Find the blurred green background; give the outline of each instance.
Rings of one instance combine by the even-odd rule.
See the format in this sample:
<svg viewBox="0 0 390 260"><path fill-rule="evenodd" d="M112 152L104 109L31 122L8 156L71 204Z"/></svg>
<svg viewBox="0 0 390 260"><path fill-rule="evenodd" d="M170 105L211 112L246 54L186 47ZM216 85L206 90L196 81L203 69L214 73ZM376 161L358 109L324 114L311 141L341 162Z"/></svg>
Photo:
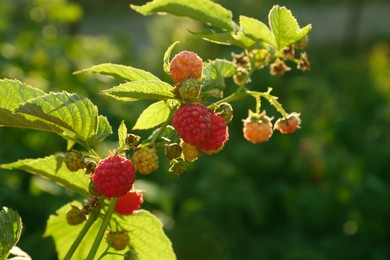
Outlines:
<svg viewBox="0 0 390 260"><path fill-rule="evenodd" d="M158 171L137 181L137 187L146 189L144 208L152 211L162 220L179 259L390 259L390 26L387 21L390 8L389 1L261 1L250 0L236 1L220 0L222 5L233 11L235 20L242 14L266 21L268 12L273 4L285 5L292 10L301 26L312 23L313 29L310 34L308 52L313 70L307 72L293 71L282 77L270 77L267 70L256 73L250 86L255 90L265 90L270 86L288 112L302 112L302 129L292 135L275 134L267 143L255 145L246 142L242 136L242 120L254 105L250 102L232 103L236 115L230 126L230 139L223 151L216 155L201 157L193 167L179 178L167 172L167 164L163 162ZM66 90L88 96L99 108L100 113L107 116L115 132L123 118L130 129L140 112L148 104L115 102L107 97L100 96L97 92L118 83L109 78L92 75L71 75L74 71L104 62L123 64L145 69L168 81L162 70L163 53L173 41L182 41L174 51L185 49L197 52L203 59L230 58L231 52L239 52L235 47L219 46L196 38L188 32L195 31L201 26L192 20L167 16L144 17L129 9L129 1L95 0L1 0L0 5L0 77L17 79L48 91ZM24 228L19 246L35 259L57 259L51 238L42 238L48 216L65 203L79 197L68 191L41 178L24 173L0 170L0 205L18 210L23 218ZM0 128L0 163L12 162L22 158L35 158L65 151L67 143L56 135L21 129ZM99 148L105 152L117 141L115 133ZM268 114L277 116L272 108L267 108ZM134 4L142 4L147 1L130 1Z"/></svg>

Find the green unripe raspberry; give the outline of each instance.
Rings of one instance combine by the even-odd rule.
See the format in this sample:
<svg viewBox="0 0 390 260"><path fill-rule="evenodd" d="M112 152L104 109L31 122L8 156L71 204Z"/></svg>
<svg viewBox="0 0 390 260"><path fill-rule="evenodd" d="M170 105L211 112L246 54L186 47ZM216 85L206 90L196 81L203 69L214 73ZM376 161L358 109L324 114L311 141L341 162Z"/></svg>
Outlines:
<svg viewBox="0 0 390 260"><path fill-rule="evenodd" d="M225 103L221 103L215 111L215 113L223 118L226 123L229 123L233 118L233 110L232 106L228 103L224 102Z"/></svg>
<svg viewBox="0 0 390 260"><path fill-rule="evenodd" d="M170 165L169 172L171 172L177 175L181 175L187 168L186 162L184 160L180 159L176 160Z"/></svg>
<svg viewBox="0 0 390 260"><path fill-rule="evenodd" d="M117 250L122 250L126 248L129 244L130 238L127 231L123 230L123 231L114 232L110 231L106 232L105 236L106 238L107 243L113 248Z"/></svg>
<svg viewBox="0 0 390 260"><path fill-rule="evenodd" d="M85 163L86 173L88 173L89 174L94 172L95 169L97 165L95 161L88 161Z"/></svg>
<svg viewBox="0 0 390 260"><path fill-rule="evenodd" d="M175 143L174 143L165 147L165 155L167 158L167 159L171 161L171 160L176 159L181 156L182 152L182 149L180 145Z"/></svg>
<svg viewBox="0 0 390 260"><path fill-rule="evenodd" d="M198 98L201 88L201 83L197 80L193 78L189 78L185 80L178 85L178 88L180 96L183 100L192 100Z"/></svg>
<svg viewBox="0 0 390 260"><path fill-rule="evenodd" d="M98 196L98 197L102 195L97 191L95 182L91 181L90 182L88 188L90 194L94 196Z"/></svg>
<svg viewBox="0 0 390 260"><path fill-rule="evenodd" d="M188 161L192 162L198 159L202 152L200 151L196 145L192 145L187 143L183 141L182 141L180 145L181 145L183 152L184 157L186 161Z"/></svg>
<svg viewBox="0 0 390 260"><path fill-rule="evenodd" d="M71 208L67 211L66 215L66 219L69 224L72 225L76 225L80 224L86 220L86 218L82 211L77 207L72 205L71 204Z"/></svg>
<svg viewBox="0 0 390 260"><path fill-rule="evenodd" d="M130 147L135 147L137 145L141 138L140 136L133 134L127 134L125 140L126 145L128 145Z"/></svg>
<svg viewBox="0 0 390 260"><path fill-rule="evenodd" d="M69 152L66 152L65 155L64 162L69 170L73 172L77 171L85 167L85 163L84 156L79 151L73 150Z"/></svg>
<svg viewBox="0 0 390 260"><path fill-rule="evenodd" d="M134 153L132 157L132 161L136 169L142 174L148 174L158 169L159 161L158 162L158 157L156 149L153 147L144 147L137 149Z"/></svg>

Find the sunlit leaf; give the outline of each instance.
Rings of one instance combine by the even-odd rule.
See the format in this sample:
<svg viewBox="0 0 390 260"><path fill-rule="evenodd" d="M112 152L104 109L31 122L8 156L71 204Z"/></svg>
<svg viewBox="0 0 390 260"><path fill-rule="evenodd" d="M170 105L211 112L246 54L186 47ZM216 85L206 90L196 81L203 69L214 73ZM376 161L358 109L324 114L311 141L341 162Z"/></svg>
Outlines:
<svg viewBox="0 0 390 260"><path fill-rule="evenodd" d="M103 94L111 96L119 100L126 101L134 101L144 99L159 99L157 100L173 98L174 96L172 91L173 87L169 84L165 82L159 81L131 81L133 82L128 82L112 88L102 91Z"/></svg>
<svg viewBox="0 0 390 260"><path fill-rule="evenodd" d="M119 225L123 229L128 231L131 239L129 246L134 249L138 260L162 259L167 260L176 259L171 243L164 233L161 222L149 212L140 209L131 215L125 216L113 216L116 222L112 219L112 227ZM74 201L62 207L56 213L56 215L51 215L48 221L44 236L51 236L54 240L59 259L63 259L69 249L72 242L81 230L84 225L71 226L66 221L66 213L69 209L71 205L81 207L81 203ZM98 230L102 223L101 218L98 218L89 230L76 251L74 255L74 259L85 259L96 237ZM106 240L102 240L96 255L99 256L103 253L107 246ZM110 254L109 260L123 259L123 256ZM111 252L115 252L121 254L125 253L127 249L119 251L110 249Z"/></svg>
<svg viewBox="0 0 390 260"><path fill-rule="evenodd" d="M16 114L15 111L20 105L22 103L24 103L34 98L44 95L44 93L40 89L34 88L28 85L16 80L2 79L4 80L0 80L0 126L27 128L47 131L56 132L62 132L61 128L60 128L49 122L44 122L40 121L35 118L25 115Z"/></svg>
<svg viewBox="0 0 390 260"><path fill-rule="evenodd" d="M122 121L118 129L118 137L119 145L120 147L124 145L125 143L127 132L127 128L123 120Z"/></svg>
<svg viewBox="0 0 390 260"><path fill-rule="evenodd" d="M88 176L85 175L84 170L80 170L76 172L70 172L63 161L64 157L59 155L52 155L47 157L35 159L23 159L12 163L2 164L1 163L0 168L4 169L13 170L20 170L28 172L32 174L37 175L44 177L80 194L89 195L88 189L89 181Z"/></svg>
<svg viewBox="0 0 390 260"><path fill-rule="evenodd" d="M233 45L248 49L256 44L256 41L255 41L239 31L235 32L236 31L230 31L226 32L221 30L217 30L213 28L214 29L205 29L201 31L197 32L191 32L195 35L204 39L205 40L215 43L225 45Z"/></svg>
<svg viewBox="0 0 390 260"><path fill-rule="evenodd" d="M164 101L159 101L157 102L152 104L143 111L137 120L133 128L133 130L143 130L152 128L161 124L167 120L169 116L170 112L170 108L168 107Z"/></svg>
<svg viewBox="0 0 390 260"><path fill-rule="evenodd" d="M105 64L100 64L86 69L75 72L75 74L78 74L86 72L96 73L101 74L113 76L113 77L128 80L126 81L143 80L158 80L160 79L149 72L139 69L128 66L120 65L116 64L104 63Z"/></svg>
<svg viewBox="0 0 390 260"><path fill-rule="evenodd" d="M19 241L22 229L22 221L17 211L15 211L4 206L0 212L0 259L6 259L10 251L17 242Z"/></svg>
<svg viewBox="0 0 390 260"><path fill-rule="evenodd" d="M277 49L281 49L301 39L306 36L311 29L311 25L309 24L302 28L300 28L297 21L290 11L285 7L280 7L276 5L270 10L268 20L269 18L269 24L271 28L274 35Z"/></svg>
<svg viewBox="0 0 390 260"><path fill-rule="evenodd" d="M176 259L176 256L174 252L170 241L164 232L162 224L156 217L149 212L144 210L138 210L135 214L123 216L119 216L115 215L117 223L124 229L129 231L130 240L130 244L134 249L139 260L161 259L170 260Z"/></svg>
<svg viewBox="0 0 390 260"><path fill-rule="evenodd" d="M189 1L185 0L156 0L147 3L142 6L130 5L132 9L144 15L156 13L167 13L179 16L183 16L191 18L216 27L225 29L232 30L234 26L234 22L232 20L232 13L220 5L211 1L207 0L193 0Z"/></svg>
<svg viewBox="0 0 390 260"><path fill-rule="evenodd" d="M30 100L19 107L16 111L18 113L31 116L44 122L47 122L76 134L76 138L87 143L87 140L96 134L98 121L97 108L90 100L77 94L68 93L64 91L65 92L51 92Z"/></svg>
<svg viewBox="0 0 390 260"><path fill-rule="evenodd" d="M244 32L244 34L246 34L254 38L262 41L272 45L276 47L276 44L275 39L271 31L267 26L267 25L258 20L257 19L244 16L240 16L240 25Z"/></svg>
<svg viewBox="0 0 390 260"><path fill-rule="evenodd" d="M179 42L180 41L177 41L175 42L169 46L165 53L164 52L164 57L163 61L164 63L163 68L165 72L169 75L170 71L170 59L171 53L173 49Z"/></svg>
<svg viewBox="0 0 390 260"><path fill-rule="evenodd" d="M106 117L101 115L99 115L98 120L98 127L95 135L88 139L88 143L91 145L93 145L104 140L108 135L112 134L112 129Z"/></svg>

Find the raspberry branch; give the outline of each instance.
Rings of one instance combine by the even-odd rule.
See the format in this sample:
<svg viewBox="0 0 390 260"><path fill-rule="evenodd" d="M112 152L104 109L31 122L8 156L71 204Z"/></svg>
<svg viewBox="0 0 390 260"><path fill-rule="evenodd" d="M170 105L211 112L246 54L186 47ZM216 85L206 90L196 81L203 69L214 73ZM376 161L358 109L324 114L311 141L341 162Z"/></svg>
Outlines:
<svg viewBox="0 0 390 260"><path fill-rule="evenodd" d="M99 206L94 209L91 213L87 221L78 235L72 244L70 248L64 258L64 260L71 260L74 253L77 249L84 237L94 222L95 222L99 215L101 208L103 204L104 197L101 197L99 201Z"/></svg>
<svg viewBox="0 0 390 260"><path fill-rule="evenodd" d="M89 253L86 259L87 260L94 260L96 254L100 244L102 240L107 227L110 221L112 215L115 209L115 208L118 198L113 198L110 202L107 212L105 213L102 225L101 225L97 235Z"/></svg>

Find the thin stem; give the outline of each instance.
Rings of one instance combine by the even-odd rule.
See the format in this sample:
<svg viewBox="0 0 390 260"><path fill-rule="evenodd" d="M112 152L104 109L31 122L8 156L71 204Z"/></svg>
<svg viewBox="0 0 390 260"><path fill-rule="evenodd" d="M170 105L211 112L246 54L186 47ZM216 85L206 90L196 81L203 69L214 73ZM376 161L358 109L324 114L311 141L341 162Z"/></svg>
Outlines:
<svg viewBox="0 0 390 260"><path fill-rule="evenodd" d="M102 225L101 225L97 235L90 251L86 259L87 260L92 260L94 259L100 244L105 232L108 225L110 221L112 213L114 212L115 206L117 202L118 198L113 198L110 202L109 207L104 217Z"/></svg>
<svg viewBox="0 0 390 260"><path fill-rule="evenodd" d="M70 260L86 234L92 225L96 220L98 218L102 203L103 197L100 198L99 206L94 209L91 213L90 216L85 224L68 251L64 258L66 260Z"/></svg>

